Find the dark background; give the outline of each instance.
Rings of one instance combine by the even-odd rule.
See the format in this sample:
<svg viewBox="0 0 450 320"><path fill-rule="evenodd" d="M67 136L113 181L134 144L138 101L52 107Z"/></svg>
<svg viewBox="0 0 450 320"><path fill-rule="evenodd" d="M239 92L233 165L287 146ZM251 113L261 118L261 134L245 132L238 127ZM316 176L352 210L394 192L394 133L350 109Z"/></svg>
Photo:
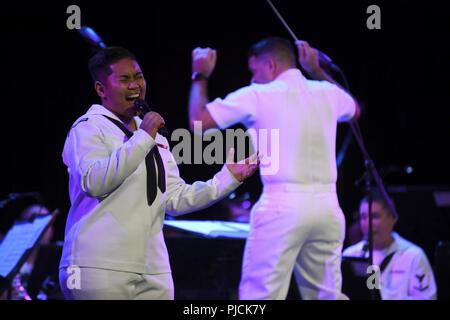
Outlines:
<svg viewBox="0 0 450 320"><path fill-rule="evenodd" d="M187 128L187 101L190 82L190 51L197 46L209 46L218 49L218 63L210 83L210 99L225 94L249 83L246 56L249 45L267 36L290 37L264 0L240 1L157 1L87 2L45 1L1 4L2 104L2 165L0 200L12 192L40 191L44 196L48 207L60 209L62 213L56 222L58 239L62 239L65 220L70 204L68 196L68 178L61 157L65 137L74 120L85 112L91 104L98 101L86 66L92 51L75 30L67 30L67 5L78 4L81 9L81 23L95 29L108 45L120 45L136 53L147 80L147 100L162 114L170 128ZM450 185L449 127L450 116L448 83L450 14L443 1L301 1L273 0L275 4L298 36L329 55L346 73L353 93L366 108L360 123L370 153L379 169L389 165L413 166L413 174L394 173L385 177L387 185L442 186ZM340 169L339 192L341 203L349 222L363 192L353 184L363 174L363 162L359 151L353 142ZM420 244L422 239L434 233L433 242L449 233L448 215L423 211L415 212L400 212L403 220L417 225L419 216L440 226L438 235L432 227L420 236L412 231L408 236ZM211 177L221 166L180 165L181 174L188 182ZM368 30L366 9L372 3L381 7L381 30ZM256 200L261 188L259 177L255 176L239 189L238 193L248 192ZM205 219L213 217L223 207L215 206L200 216ZM339 146L349 126L343 124L339 129Z"/></svg>

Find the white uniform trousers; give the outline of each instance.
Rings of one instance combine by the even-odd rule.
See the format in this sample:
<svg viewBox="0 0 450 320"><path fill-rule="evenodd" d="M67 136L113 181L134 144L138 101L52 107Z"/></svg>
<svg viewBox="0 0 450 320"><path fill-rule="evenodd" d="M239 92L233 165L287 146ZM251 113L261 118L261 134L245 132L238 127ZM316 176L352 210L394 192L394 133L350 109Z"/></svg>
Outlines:
<svg viewBox="0 0 450 320"><path fill-rule="evenodd" d="M60 286L65 299L74 300L174 300L174 288L171 273L156 274L152 275L93 268L89 268L81 267L78 274L71 272L67 273L66 269L60 269L59 277L60 279ZM78 276L79 274L79 279L74 280L69 277Z"/></svg>
<svg viewBox="0 0 450 320"><path fill-rule="evenodd" d="M286 299L293 270L302 299L348 299L345 295L341 293L341 254L345 231L345 218L339 205L334 185L266 184L262 195L252 209L250 220L250 232L246 244L243 260L241 280L239 290L239 298L245 300Z"/></svg>

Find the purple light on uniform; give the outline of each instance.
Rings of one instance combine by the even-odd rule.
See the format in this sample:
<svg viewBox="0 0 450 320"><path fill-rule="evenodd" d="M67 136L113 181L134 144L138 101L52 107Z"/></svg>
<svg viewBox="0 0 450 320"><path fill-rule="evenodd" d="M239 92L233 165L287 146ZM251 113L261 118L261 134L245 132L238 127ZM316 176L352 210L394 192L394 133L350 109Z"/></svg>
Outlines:
<svg viewBox="0 0 450 320"><path fill-rule="evenodd" d="M243 201L241 205L241 207L245 209L249 209L251 206L251 202L247 200L245 201Z"/></svg>

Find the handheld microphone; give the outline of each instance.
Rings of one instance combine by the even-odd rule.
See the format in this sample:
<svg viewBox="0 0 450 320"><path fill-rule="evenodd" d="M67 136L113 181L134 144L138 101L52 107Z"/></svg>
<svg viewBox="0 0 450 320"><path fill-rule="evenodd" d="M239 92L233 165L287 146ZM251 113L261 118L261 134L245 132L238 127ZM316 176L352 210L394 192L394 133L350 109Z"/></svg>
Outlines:
<svg viewBox="0 0 450 320"><path fill-rule="evenodd" d="M106 45L97 33L91 28L87 26L84 26L79 29L79 32L84 39L94 48L97 50L102 49L107 47Z"/></svg>
<svg viewBox="0 0 450 320"><path fill-rule="evenodd" d="M147 102L141 99L138 99L134 100L134 106L139 112L139 116L142 120L144 116L147 113L152 111ZM163 127L158 130L158 133L165 137L165 138L169 139L169 135L168 131L166 127Z"/></svg>

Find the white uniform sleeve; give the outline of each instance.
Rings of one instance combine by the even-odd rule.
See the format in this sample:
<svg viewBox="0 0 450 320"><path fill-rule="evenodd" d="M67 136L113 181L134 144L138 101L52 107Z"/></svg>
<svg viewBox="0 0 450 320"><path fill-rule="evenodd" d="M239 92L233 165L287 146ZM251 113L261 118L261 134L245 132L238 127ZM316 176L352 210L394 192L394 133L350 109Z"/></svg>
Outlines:
<svg viewBox="0 0 450 320"><path fill-rule="evenodd" d="M354 245L347 248L342 252L342 256L345 257L358 257L362 256L362 252L358 246L359 245Z"/></svg>
<svg viewBox="0 0 450 320"><path fill-rule="evenodd" d="M411 266L411 270L409 282L408 287L408 299L417 300L435 300L437 297L437 290L435 280L432 269L425 254L421 251L414 259Z"/></svg>
<svg viewBox="0 0 450 320"><path fill-rule="evenodd" d="M223 99L217 98L213 101L207 104L206 107L212 117L222 130L240 122L248 127L255 121L256 113L257 95L250 85L229 94Z"/></svg>
<svg viewBox="0 0 450 320"><path fill-rule="evenodd" d="M64 154L65 161L71 171L75 171L80 178L81 189L88 195L92 197L103 197L109 194L122 184L125 179L134 172L150 150L155 144L154 139L142 129L138 129L130 139L119 147L110 151L104 142L104 135L98 127L91 123L92 119L78 123L75 127L71 129L67 138Z"/></svg>
<svg viewBox="0 0 450 320"><path fill-rule="evenodd" d="M237 181L225 165L213 178L205 182L199 181L194 182L192 185L188 184L180 177L178 167L172 155L172 159L168 162L166 167L167 173L167 187L166 191L167 199L166 213L173 216L181 215L206 208L224 197L243 183Z"/></svg>
<svg viewBox="0 0 450 320"><path fill-rule="evenodd" d="M340 88L336 85L330 83L330 90L328 90L328 96L336 111L337 117L338 122L343 122L351 120L355 114L356 110L356 105L354 100L347 92Z"/></svg>

